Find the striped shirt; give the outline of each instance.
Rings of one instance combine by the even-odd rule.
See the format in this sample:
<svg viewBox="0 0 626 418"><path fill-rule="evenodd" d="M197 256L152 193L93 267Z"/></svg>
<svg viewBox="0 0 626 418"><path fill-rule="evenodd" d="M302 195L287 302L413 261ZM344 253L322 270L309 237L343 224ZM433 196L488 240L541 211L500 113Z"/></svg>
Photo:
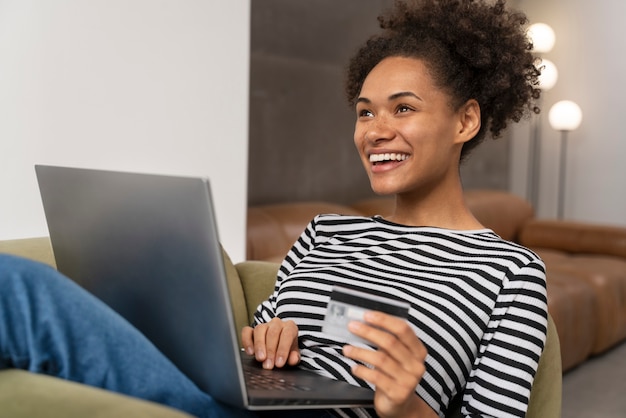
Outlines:
<svg viewBox="0 0 626 418"><path fill-rule="evenodd" d="M524 416L528 405L531 386L545 342L547 326L547 305L544 264L532 251L502 239L491 230L456 231L432 227L412 227L395 224L378 217L319 215L311 222L291 249L280 267L274 293L257 308L255 323L264 323L277 316L284 320L293 320L298 325L301 365L320 374L368 388L368 383L354 377L350 372L353 361L342 356L342 346L348 342L322 332L323 321L332 286L337 285L410 302L409 322L428 351L425 373L415 392L442 417L448 412L449 403L461 393L463 415L507 417Z"/></svg>

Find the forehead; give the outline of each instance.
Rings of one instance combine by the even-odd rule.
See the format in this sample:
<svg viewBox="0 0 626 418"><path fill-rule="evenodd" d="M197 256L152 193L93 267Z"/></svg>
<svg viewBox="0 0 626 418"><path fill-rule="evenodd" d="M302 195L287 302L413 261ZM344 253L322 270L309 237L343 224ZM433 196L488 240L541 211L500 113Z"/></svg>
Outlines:
<svg viewBox="0 0 626 418"><path fill-rule="evenodd" d="M424 61L416 58L400 57L388 57L379 62L370 72L364 80L360 95L362 97L367 97L381 95L386 96L402 91L409 91L415 93L420 97L428 94L442 93L436 86Z"/></svg>

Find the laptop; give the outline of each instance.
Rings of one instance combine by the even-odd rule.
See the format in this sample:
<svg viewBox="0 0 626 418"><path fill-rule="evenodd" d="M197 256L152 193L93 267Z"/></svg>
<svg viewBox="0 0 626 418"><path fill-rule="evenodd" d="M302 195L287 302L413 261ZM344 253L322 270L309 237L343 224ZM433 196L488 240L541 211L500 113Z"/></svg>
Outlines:
<svg viewBox="0 0 626 418"><path fill-rule="evenodd" d="M59 271L75 280L129 321L159 348L174 364L203 390L222 402L242 408L256 410L352 407L373 405L374 391L329 379L299 368L266 371L253 359L241 352L231 304L221 247L218 238L209 181L203 178L184 177L38 165L35 168L56 263ZM281 387L258 381L277 380Z"/></svg>

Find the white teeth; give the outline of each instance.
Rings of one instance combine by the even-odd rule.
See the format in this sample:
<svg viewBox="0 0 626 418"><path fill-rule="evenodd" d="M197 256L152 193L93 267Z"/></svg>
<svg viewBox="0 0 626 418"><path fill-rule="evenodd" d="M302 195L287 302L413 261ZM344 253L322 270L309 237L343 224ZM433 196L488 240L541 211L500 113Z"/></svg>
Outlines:
<svg viewBox="0 0 626 418"><path fill-rule="evenodd" d="M403 161L407 159L408 155L407 154L393 153L385 153L383 154L370 154L369 158L370 162L395 161Z"/></svg>

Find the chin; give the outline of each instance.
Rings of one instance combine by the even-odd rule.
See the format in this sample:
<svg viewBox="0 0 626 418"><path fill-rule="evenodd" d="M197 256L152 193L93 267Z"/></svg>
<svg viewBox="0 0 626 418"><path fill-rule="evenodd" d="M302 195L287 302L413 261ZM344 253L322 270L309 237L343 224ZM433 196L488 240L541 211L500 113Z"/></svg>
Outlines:
<svg viewBox="0 0 626 418"><path fill-rule="evenodd" d="M381 196L389 196L397 194L399 192L397 188L389 185L382 185L372 184L371 182L370 186L373 192L378 195Z"/></svg>

